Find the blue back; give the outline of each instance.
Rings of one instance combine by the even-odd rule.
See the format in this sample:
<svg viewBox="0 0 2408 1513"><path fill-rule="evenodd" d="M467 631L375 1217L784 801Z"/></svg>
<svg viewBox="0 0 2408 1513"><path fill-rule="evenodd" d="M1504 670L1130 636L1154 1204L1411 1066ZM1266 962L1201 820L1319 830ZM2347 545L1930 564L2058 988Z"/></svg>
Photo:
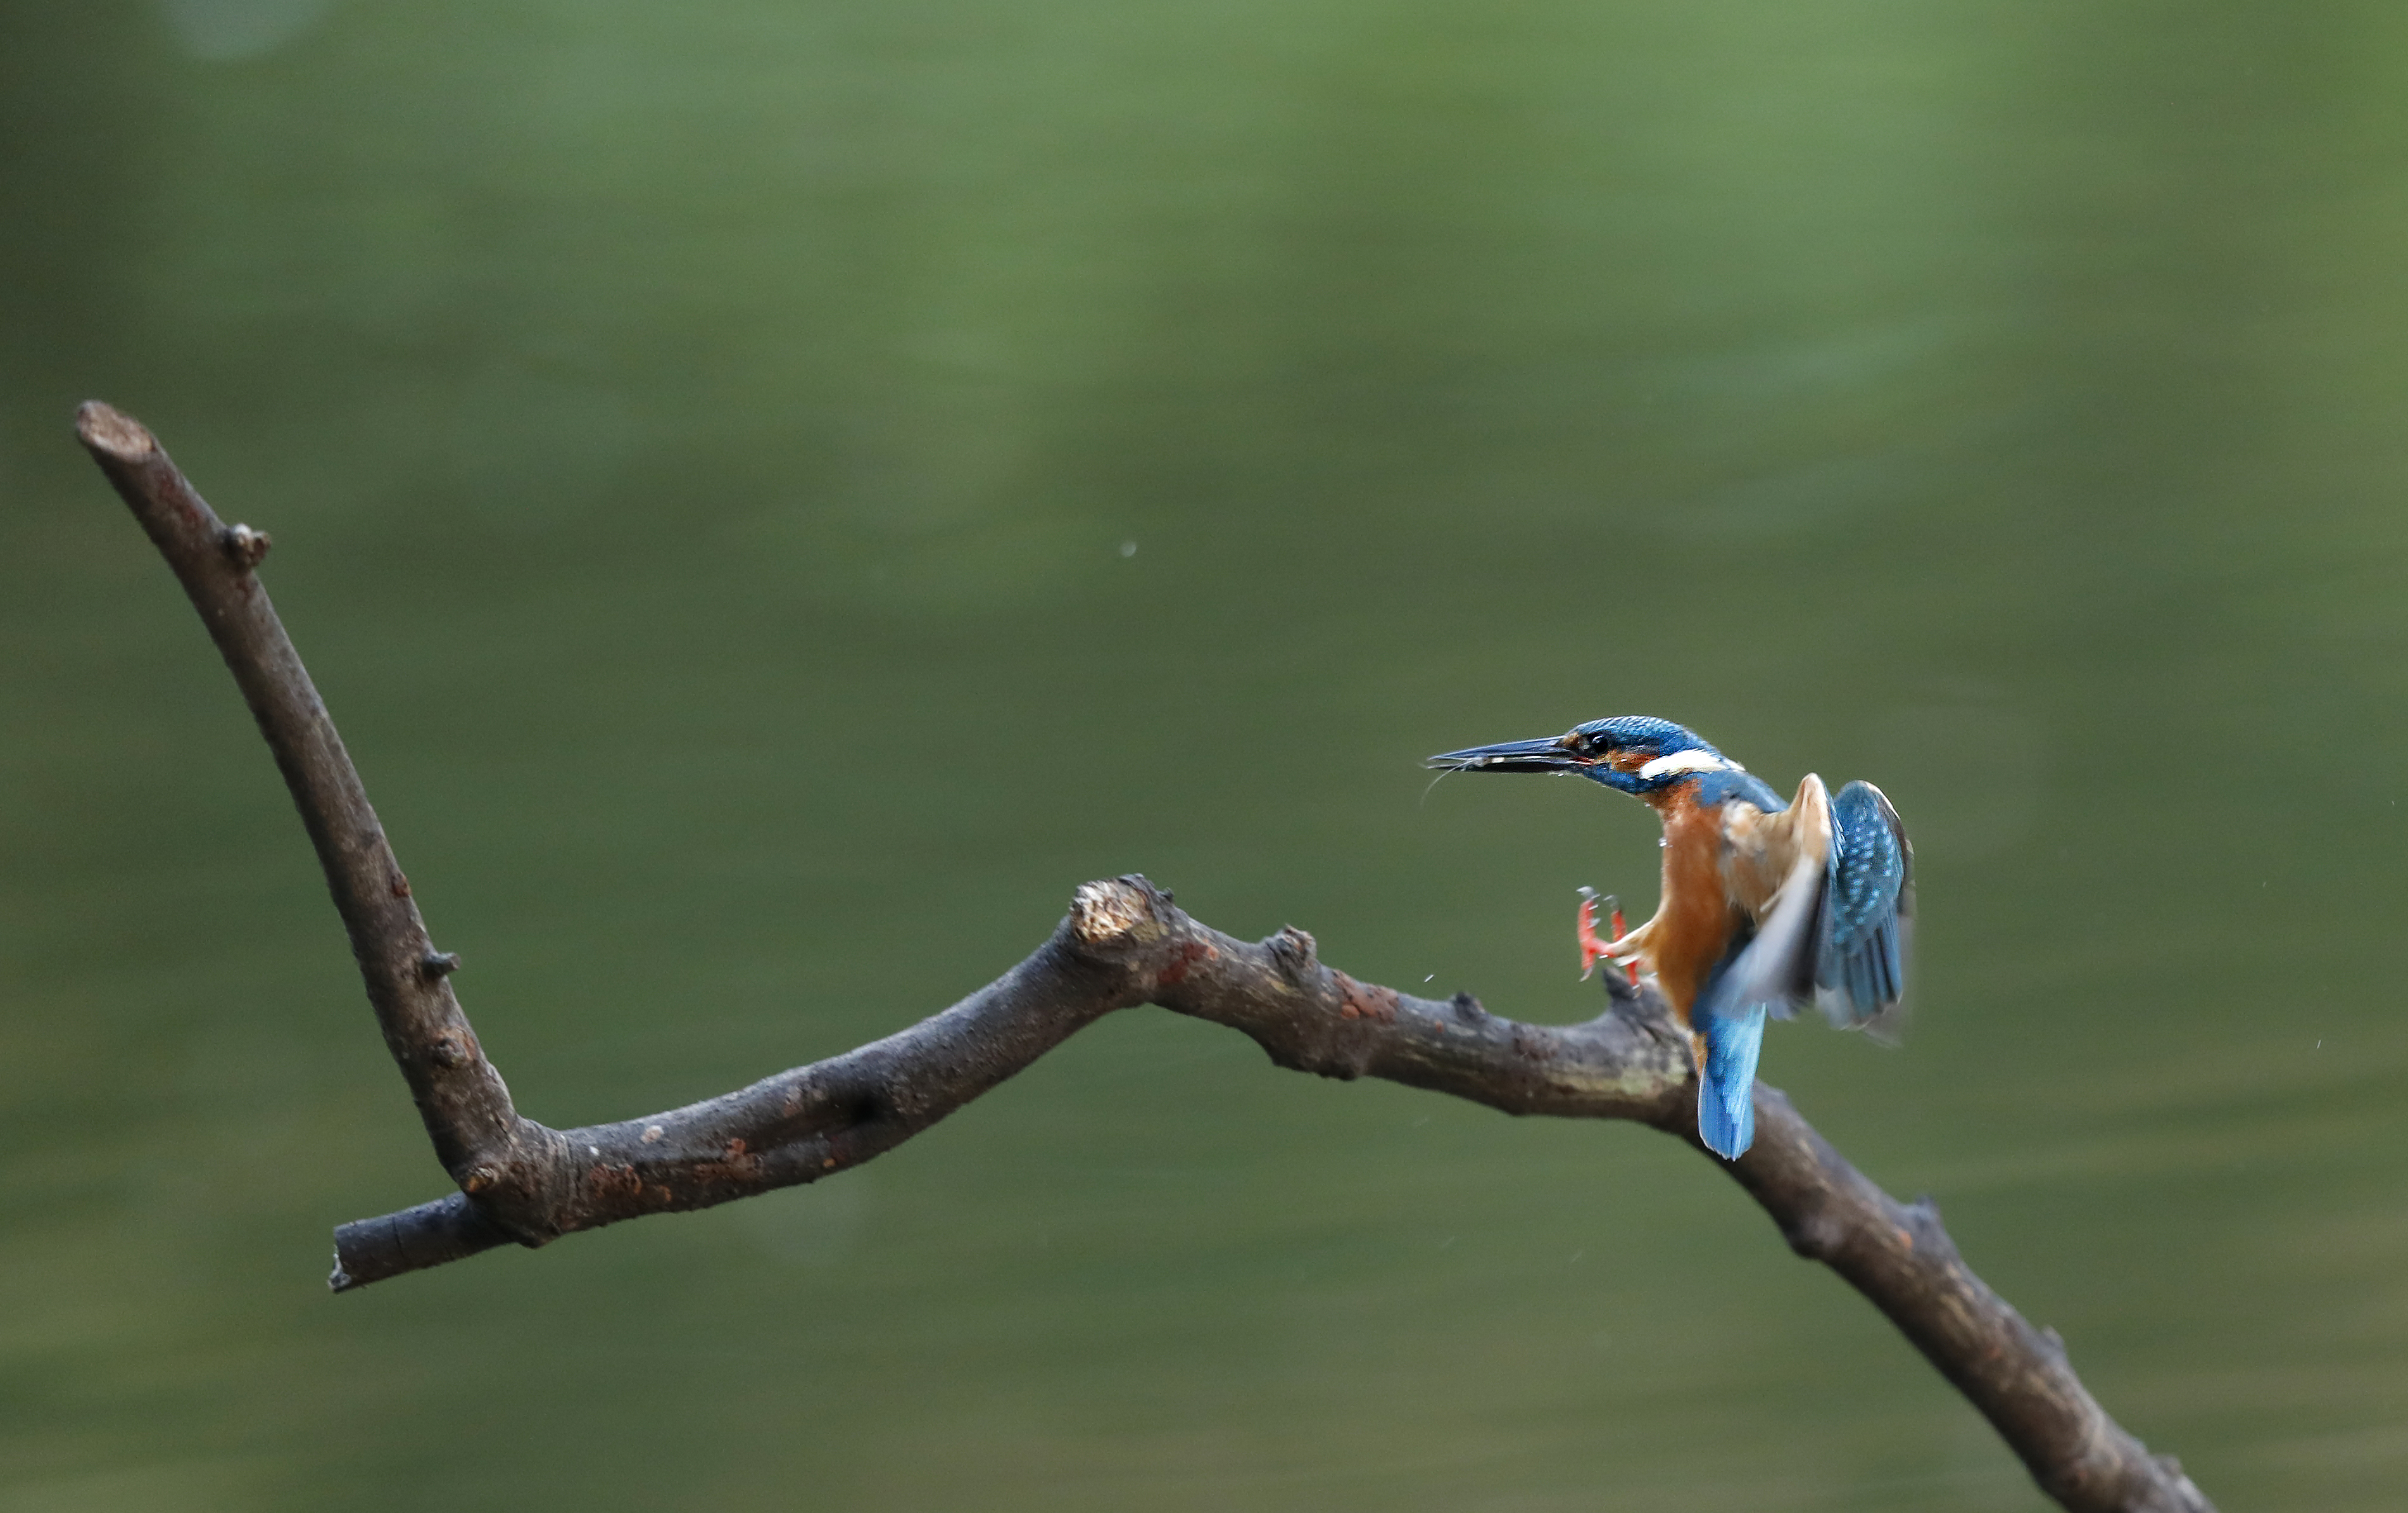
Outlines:
<svg viewBox="0 0 2408 1513"><path fill-rule="evenodd" d="M1694 774L1697 802L1702 807L1713 808L1733 798L1743 800L1769 814L1784 812L1789 805L1767 783L1752 774L1743 771L1727 771Z"/></svg>

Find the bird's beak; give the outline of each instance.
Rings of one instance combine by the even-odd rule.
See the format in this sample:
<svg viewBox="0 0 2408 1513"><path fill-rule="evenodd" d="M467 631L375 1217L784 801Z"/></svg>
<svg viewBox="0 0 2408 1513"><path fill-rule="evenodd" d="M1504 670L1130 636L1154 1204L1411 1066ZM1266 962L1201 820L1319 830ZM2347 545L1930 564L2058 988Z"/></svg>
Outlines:
<svg viewBox="0 0 2408 1513"><path fill-rule="evenodd" d="M1433 756L1425 760L1427 768L1442 771L1572 773L1596 765L1596 759L1576 755L1568 745L1569 737L1550 737L1507 742Z"/></svg>

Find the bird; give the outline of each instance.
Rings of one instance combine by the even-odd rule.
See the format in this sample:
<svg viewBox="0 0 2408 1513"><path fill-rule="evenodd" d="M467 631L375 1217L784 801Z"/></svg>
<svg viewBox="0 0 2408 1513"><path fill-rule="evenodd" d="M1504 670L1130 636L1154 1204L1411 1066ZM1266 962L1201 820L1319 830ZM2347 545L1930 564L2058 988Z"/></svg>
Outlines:
<svg viewBox="0 0 2408 1513"><path fill-rule="evenodd" d="M1680 724L1649 716L1615 716L1577 725L1562 735L1479 746L1430 756L1426 766L1445 772L1527 772L1583 776L1647 802L1662 819L1662 883L1656 913L1635 929L1602 940L1595 934L1596 895L1584 888L1578 930L1584 976L1600 959L1648 972L1689 1036L1698 1069L1699 1137L1713 1153L1735 1161L1754 1142L1753 1087L1768 1015L1784 1019L1812 1001L1836 1027L1886 1029L1900 1016L1914 911L1912 847L1890 800L1869 782L1850 782L1834 796L1811 773L1786 802L1767 784Z"/></svg>

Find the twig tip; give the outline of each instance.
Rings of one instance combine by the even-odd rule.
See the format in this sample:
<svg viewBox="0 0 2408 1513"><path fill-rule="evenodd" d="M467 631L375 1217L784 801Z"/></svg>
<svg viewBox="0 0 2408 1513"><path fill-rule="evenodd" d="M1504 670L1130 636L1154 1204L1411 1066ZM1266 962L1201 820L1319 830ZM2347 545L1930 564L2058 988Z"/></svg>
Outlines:
<svg viewBox="0 0 2408 1513"><path fill-rule="evenodd" d="M78 436L89 449L126 462L141 462L158 450L154 437L138 422L103 401L91 400L79 407L76 423Z"/></svg>

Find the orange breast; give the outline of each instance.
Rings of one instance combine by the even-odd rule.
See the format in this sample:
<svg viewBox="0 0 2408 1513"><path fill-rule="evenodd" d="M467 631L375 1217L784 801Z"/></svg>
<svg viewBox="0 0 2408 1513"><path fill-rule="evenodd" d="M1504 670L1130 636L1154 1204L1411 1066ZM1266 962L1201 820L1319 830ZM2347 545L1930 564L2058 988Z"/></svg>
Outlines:
<svg viewBox="0 0 2408 1513"><path fill-rule="evenodd" d="M1720 868L1721 827L1718 812L1700 808L1693 800L1694 785L1684 782L1656 800L1665 831L1662 889L1651 955L1659 984L1674 1011L1686 1022L1705 983L1723 958L1737 926Z"/></svg>

